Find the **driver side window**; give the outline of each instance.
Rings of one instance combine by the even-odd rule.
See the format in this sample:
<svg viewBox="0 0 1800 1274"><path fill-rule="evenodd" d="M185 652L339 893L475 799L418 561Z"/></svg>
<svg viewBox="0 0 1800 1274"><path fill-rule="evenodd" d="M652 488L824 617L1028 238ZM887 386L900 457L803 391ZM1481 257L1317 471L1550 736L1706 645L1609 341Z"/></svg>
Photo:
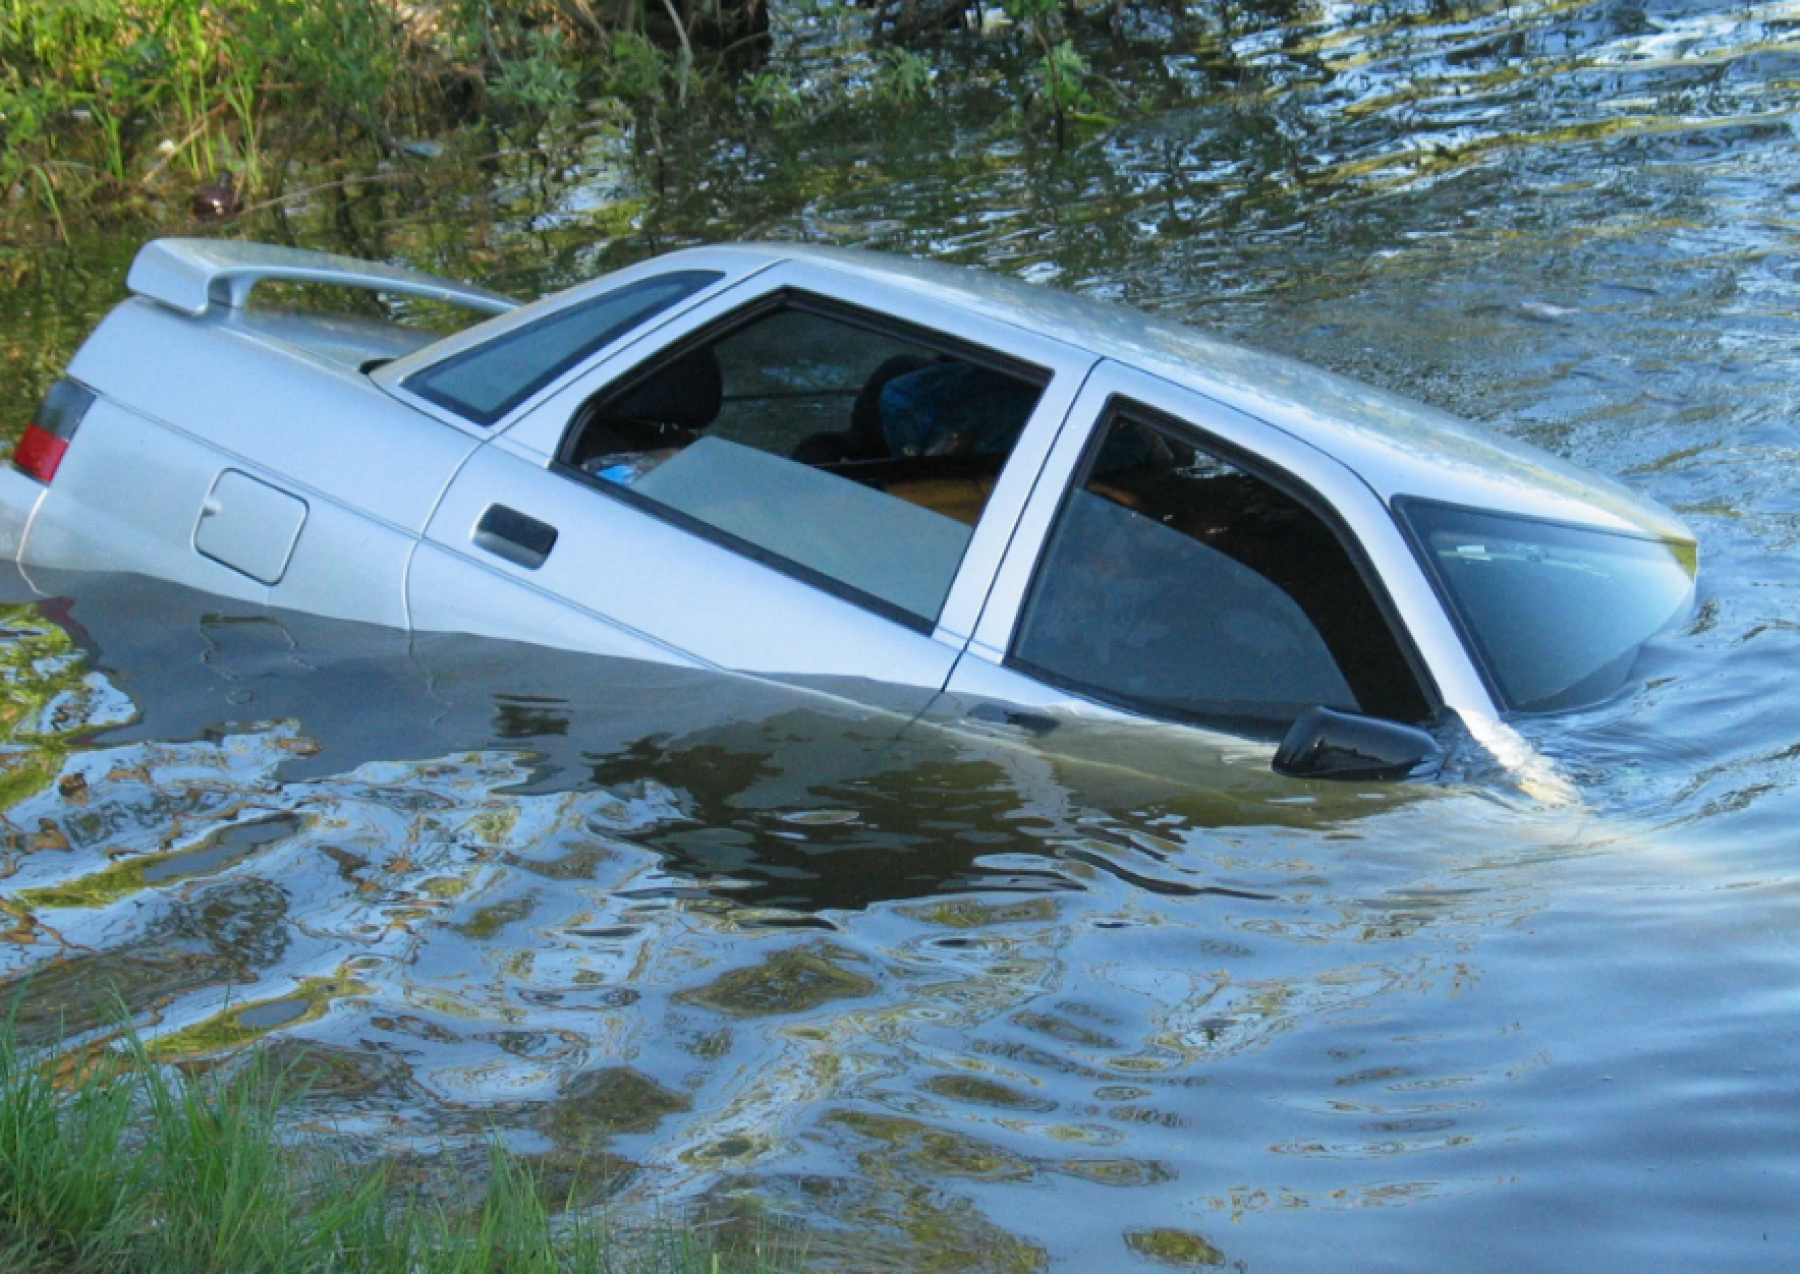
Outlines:
<svg viewBox="0 0 1800 1274"><path fill-rule="evenodd" d="M786 298L682 348L583 404L572 420L559 457L562 467L621 499L924 631L935 621L988 495L1049 378L997 356L805 298Z"/></svg>

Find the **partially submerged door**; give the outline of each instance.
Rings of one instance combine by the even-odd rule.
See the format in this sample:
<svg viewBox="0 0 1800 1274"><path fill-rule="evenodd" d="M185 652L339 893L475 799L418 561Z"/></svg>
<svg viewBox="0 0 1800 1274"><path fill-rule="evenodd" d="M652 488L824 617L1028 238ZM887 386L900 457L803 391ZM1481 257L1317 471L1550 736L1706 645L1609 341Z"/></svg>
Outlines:
<svg viewBox="0 0 1800 1274"><path fill-rule="evenodd" d="M602 362L528 412L460 471L431 525L408 587L416 627L468 627L471 596L488 606L565 604L573 615L606 620L623 641L676 658L801 681L853 680L903 686L902 703L920 705L941 688L970 633L1020 511L1091 358L1016 329L816 265L779 265L673 322L624 356ZM571 622L567 639L622 654L606 637Z"/></svg>
<svg viewBox="0 0 1800 1274"><path fill-rule="evenodd" d="M1466 702L1470 689L1451 660L1427 665L1419 638L1444 645L1443 615L1380 499L1348 469L1291 434L1150 375L1107 362L1091 375L1019 527L970 647L955 670L948 690L974 704L996 700L1213 725L1234 733L1278 737L1305 708L1324 706L1412 723L1424 720L1450 699L1444 682Z"/></svg>

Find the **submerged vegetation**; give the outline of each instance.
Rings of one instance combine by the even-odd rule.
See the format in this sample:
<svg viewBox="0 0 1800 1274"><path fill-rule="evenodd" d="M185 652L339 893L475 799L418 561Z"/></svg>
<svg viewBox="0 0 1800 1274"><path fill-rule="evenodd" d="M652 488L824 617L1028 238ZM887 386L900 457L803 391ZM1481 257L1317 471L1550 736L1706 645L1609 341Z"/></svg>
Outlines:
<svg viewBox="0 0 1800 1274"><path fill-rule="evenodd" d="M919 106L955 79L992 81L1022 127L1053 136L1058 149L1144 104L1089 60L1101 45L1116 49L1132 30L1144 65L1165 52L1190 53L1243 23L1244 5L1191 10L1176 0L1089 3L1055 0L791 0L772 13L765 0L69 0L0 0L0 243L68 239L78 221L232 217L340 184L414 181L444 155L474 161L576 148L598 131L660 158L670 133L774 129L851 105ZM1252 0L1259 19L1282 20L1289 0ZM979 45L991 64L976 68L956 50Z"/></svg>
<svg viewBox="0 0 1800 1274"><path fill-rule="evenodd" d="M589 95L624 88L646 92L669 59L649 42L643 10L603 23L583 0L453 0L421 6L362 0L0 0L0 185L12 210L34 209L66 234L70 209L122 210L174 188L202 191L193 202L196 215L231 214L280 185L282 171L301 147L325 137L340 156L371 147L382 156L430 150L418 136L477 119L499 131L536 129ZM594 79L609 73L630 85Z"/></svg>
<svg viewBox="0 0 1800 1274"><path fill-rule="evenodd" d="M494 1144L480 1179L453 1194L408 1187L395 1163L359 1166L325 1148L278 1132L278 1116L302 1086L262 1054L237 1067L189 1076L156 1064L144 1046L129 1038L120 1049L86 1048L60 1058L22 1048L8 1021L0 1031L0 1272L7 1274L312 1274L407 1274L427 1268L437 1274L614 1274L772 1274L797 1267L792 1252L760 1236L727 1247L701 1227L660 1224L625 1230L586 1210L557 1215L565 1202L546 1179Z"/></svg>

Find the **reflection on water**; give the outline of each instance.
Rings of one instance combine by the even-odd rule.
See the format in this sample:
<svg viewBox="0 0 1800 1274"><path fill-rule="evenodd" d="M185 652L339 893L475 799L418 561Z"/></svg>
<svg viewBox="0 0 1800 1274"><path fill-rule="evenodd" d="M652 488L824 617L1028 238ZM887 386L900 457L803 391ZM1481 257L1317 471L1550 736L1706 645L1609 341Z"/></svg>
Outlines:
<svg viewBox="0 0 1800 1274"><path fill-rule="evenodd" d="M1287 1077L1259 1120L1229 1089L1274 1081L1286 1040L1322 1041L1431 1005L1443 1010L1481 978L1465 947L1539 909L1530 874L1543 860L1607 845L1607 830L1472 794L1424 789L1303 788L1177 731L1135 736L1169 773L1133 764L1132 736L1048 740L979 723L904 716L747 680L257 612L139 579L59 577L74 598L11 612L15 746L40 760L8 811L6 964L28 1038L99 1029L121 1001L166 1060L199 1060L270 1039L314 1081L295 1119L373 1154L400 1156L419 1180L455 1180L494 1135L585 1199L690 1201L795 1214L818 1232L816 1255L849 1268L1034 1270L1066 1243L1109 1242L1163 1264L1205 1264L1221 1252L1216 1212L1250 1213L1276 1182L1216 1178L1218 1141L1247 1119L1273 1160L1353 1165L1359 1194L1407 1200L1474 1189L1467 1172L1421 1180L1382 1165L1505 1140L1489 1089L1533 1064L1522 1043L1501 1045L1509 1076L1447 1074L1397 1046L1326 1048L1337 1063ZM1045 1229L1031 1193L1067 1195L1067 1215L1118 1218Z"/></svg>
<svg viewBox="0 0 1800 1274"><path fill-rule="evenodd" d="M610 198L632 179L607 156L558 179L499 170L466 203L408 207L392 189L294 229L306 243L408 258L525 292L688 239L818 237L962 260L1127 300L1370 378L1525 436L1676 506L1701 535L1704 603L1696 624L1653 645L1630 692L1591 713L1526 725L1583 799L1548 808L1487 780L1434 789L1315 788L1274 779L1251 753L1168 729L1029 732L940 710L921 719L763 683L255 613L128 579L58 580L0 614L0 963L31 1038L104 1028L107 984L170 1059L197 1062L259 1040L312 1081L294 1120L432 1181L456 1179L497 1135L578 1197L800 1217L820 1266L860 1270L1786 1268L1797 1245L1795 766L1791 671L1800 655L1800 508L1793 497L1800 370L1792 140L1800 9L1634 2L1297 9L1150 63L1132 37L1092 56L1144 110L1061 157L1001 117L986 54L953 54L933 103L758 131L754 144L683 139L627 226ZM29 307L49 353L110 301L131 245L108 243L4 301L8 322ZM823 26L779 55L804 68L830 41Z"/></svg>

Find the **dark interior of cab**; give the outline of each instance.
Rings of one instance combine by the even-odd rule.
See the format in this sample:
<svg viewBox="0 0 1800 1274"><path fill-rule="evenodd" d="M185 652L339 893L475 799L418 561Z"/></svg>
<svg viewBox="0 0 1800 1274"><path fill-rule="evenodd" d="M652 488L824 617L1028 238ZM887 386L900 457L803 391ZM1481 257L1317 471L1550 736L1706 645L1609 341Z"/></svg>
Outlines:
<svg viewBox="0 0 1800 1274"><path fill-rule="evenodd" d="M621 393L602 392L582 407L572 424L565 461L590 473L629 479L646 458L687 447L704 435L740 442L873 488L971 526L976 522L1005 460L1037 401L1041 386L1016 376L900 341L845 340L847 325L808 314L807 342L775 349L759 326L795 327L780 315L679 356ZM766 360L746 359L746 345L772 356Z"/></svg>
<svg viewBox="0 0 1800 1274"><path fill-rule="evenodd" d="M1226 462L1217 460L1164 432L1124 421L1117 424L1091 465L1087 489L1244 566L1273 585L1299 608L1321 639L1364 712L1403 721L1421 721L1429 712L1413 674L1365 580L1337 535L1322 518L1273 485ZM1108 466L1108 452L1121 453L1125 462ZM1134 434L1144 441L1124 442Z"/></svg>

